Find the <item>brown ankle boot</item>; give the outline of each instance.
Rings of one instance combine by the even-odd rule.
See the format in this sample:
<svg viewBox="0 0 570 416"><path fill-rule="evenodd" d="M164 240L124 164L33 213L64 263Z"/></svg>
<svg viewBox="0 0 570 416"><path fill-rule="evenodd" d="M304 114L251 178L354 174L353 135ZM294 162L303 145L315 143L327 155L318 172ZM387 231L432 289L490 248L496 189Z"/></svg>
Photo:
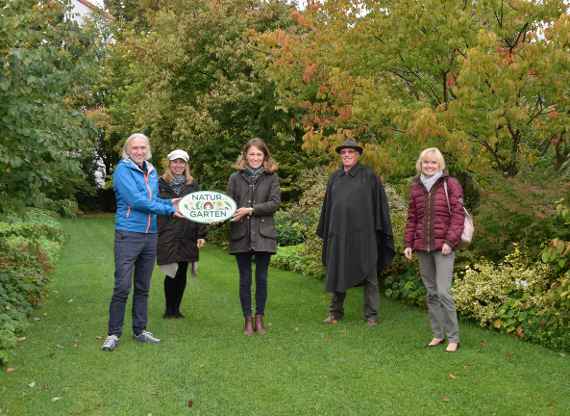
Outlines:
<svg viewBox="0 0 570 416"><path fill-rule="evenodd" d="M265 335L267 331L266 330L263 323L263 315L256 315L255 318L255 331L259 333L261 335Z"/></svg>
<svg viewBox="0 0 570 416"><path fill-rule="evenodd" d="M253 321L252 317L251 316L247 316L245 317L244 328L244 335L248 336L252 336L254 334Z"/></svg>

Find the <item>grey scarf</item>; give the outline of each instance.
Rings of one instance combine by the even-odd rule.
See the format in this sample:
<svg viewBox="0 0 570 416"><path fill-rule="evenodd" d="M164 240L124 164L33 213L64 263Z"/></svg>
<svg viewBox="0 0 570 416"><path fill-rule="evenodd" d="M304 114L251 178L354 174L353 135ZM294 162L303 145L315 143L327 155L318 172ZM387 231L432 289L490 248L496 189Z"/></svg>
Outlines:
<svg viewBox="0 0 570 416"><path fill-rule="evenodd" d="M244 172L250 183L256 183L259 178L265 171L263 166L260 167L256 169L254 169L248 166L244 171Z"/></svg>
<svg viewBox="0 0 570 416"><path fill-rule="evenodd" d="M169 185L176 195L179 196L182 190L182 189L186 183L186 176L184 175L175 175L172 180L171 180Z"/></svg>
<svg viewBox="0 0 570 416"><path fill-rule="evenodd" d="M438 171L438 172L431 176L427 176L423 174L420 175L420 179L423 184L427 190L429 192L430 192L432 187L443 174L443 172L442 171Z"/></svg>

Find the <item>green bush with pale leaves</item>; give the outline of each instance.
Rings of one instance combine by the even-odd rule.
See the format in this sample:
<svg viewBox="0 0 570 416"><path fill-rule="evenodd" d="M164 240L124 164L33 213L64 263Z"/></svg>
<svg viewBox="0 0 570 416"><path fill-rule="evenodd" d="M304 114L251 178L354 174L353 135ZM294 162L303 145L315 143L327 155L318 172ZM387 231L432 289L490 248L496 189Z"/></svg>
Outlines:
<svg viewBox="0 0 570 416"><path fill-rule="evenodd" d="M570 350L570 281L568 272L561 276L557 275L549 265L539 262L529 264L525 255L516 245L514 251L497 264L484 260L464 269L463 278L456 281L453 288L453 294L458 312L463 316L474 320L484 327L488 327L557 349Z"/></svg>

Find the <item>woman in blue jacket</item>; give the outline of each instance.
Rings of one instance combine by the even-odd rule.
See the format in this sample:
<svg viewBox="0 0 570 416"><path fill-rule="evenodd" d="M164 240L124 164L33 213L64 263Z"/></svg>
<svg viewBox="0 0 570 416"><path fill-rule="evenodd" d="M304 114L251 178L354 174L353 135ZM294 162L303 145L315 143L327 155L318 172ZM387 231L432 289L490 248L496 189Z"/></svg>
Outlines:
<svg viewBox="0 0 570 416"><path fill-rule="evenodd" d="M173 215L177 213L177 199L167 200L158 197L158 176L156 170L148 161L151 157L150 141L145 135L137 133L130 136L126 141L123 148L123 159L118 165L113 176L113 181L117 207L115 221L115 282L109 312L108 335L102 346L103 351L112 351L118 346L123 324L127 299L134 280L134 288L132 308L133 332L135 340L145 343L157 343L161 341L150 332L146 332L149 288L157 250L157 215Z"/></svg>

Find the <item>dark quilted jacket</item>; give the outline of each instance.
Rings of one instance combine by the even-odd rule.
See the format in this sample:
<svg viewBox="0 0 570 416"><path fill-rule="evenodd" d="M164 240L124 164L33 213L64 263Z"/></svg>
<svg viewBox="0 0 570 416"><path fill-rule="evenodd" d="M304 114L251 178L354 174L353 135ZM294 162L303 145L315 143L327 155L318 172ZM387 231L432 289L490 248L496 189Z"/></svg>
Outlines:
<svg viewBox="0 0 570 416"><path fill-rule="evenodd" d="M207 227L203 224L199 224L183 218L179 218L171 216L158 216L158 223L157 264L162 265L177 262L187 261L191 262L199 260L199 250L197 246L197 239L206 239L207 231ZM179 196L177 195L163 178L160 178L159 183L160 198L170 199L184 196L190 193L201 190L197 183L185 184Z"/></svg>
<svg viewBox="0 0 570 416"><path fill-rule="evenodd" d="M407 223L405 231L405 247L410 247L416 251L429 251L440 250L445 242L454 249L460 243L464 220L463 199L463 191L459 182L454 178L444 174L433 186L430 192L423 186L419 177L415 178L411 187ZM448 192L451 209L451 216L449 211L443 185L443 180L447 181Z"/></svg>

